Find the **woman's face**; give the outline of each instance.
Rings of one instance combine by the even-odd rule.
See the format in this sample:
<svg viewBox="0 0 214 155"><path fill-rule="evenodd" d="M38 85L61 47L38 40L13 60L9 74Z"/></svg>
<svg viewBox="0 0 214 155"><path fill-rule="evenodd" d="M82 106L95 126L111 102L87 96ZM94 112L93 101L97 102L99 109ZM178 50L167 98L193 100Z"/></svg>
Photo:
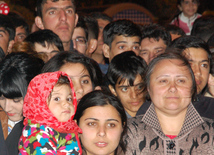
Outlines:
<svg viewBox="0 0 214 155"><path fill-rule="evenodd" d="M195 79L197 86L197 94L199 94L205 87L207 85L210 71L210 64L207 52L204 49L200 48L189 48L185 50L184 53L185 56L188 60L194 73Z"/></svg>
<svg viewBox="0 0 214 155"><path fill-rule="evenodd" d="M75 92L76 94L78 104L80 100L85 94L86 94L92 91L93 89L92 83L90 75L88 71L83 64L79 63L67 63L61 67L60 70L68 74L69 76L72 80L74 87Z"/></svg>
<svg viewBox="0 0 214 155"><path fill-rule="evenodd" d="M87 153L87 155L114 155L114 150L118 147L121 136L123 129L122 125L121 118L118 112L113 106L109 105L104 105L106 106L97 106L91 107L85 110L83 115L80 119L79 122L79 126L82 130L82 134L80 136L81 141L83 146Z"/></svg>
<svg viewBox="0 0 214 155"><path fill-rule="evenodd" d="M171 59L165 59L156 64L150 77L150 84L148 87L148 91L152 101L154 103L157 114L159 112L167 114L177 114L187 109L187 107L191 101L192 94L191 92L193 83L192 80L191 74L189 70L186 66L182 66L181 64L181 60Z"/></svg>
<svg viewBox="0 0 214 155"><path fill-rule="evenodd" d="M22 97L13 99L6 98L3 96L1 96L0 99L0 105L6 113L8 117L11 121L15 121L13 122L19 121L23 119L23 99Z"/></svg>

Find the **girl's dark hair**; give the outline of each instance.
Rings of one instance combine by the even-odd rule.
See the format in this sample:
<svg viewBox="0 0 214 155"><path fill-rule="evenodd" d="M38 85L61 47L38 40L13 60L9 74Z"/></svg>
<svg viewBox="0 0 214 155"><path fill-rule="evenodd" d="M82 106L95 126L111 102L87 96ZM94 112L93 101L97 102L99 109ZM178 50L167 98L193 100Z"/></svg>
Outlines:
<svg viewBox="0 0 214 155"><path fill-rule="evenodd" d="M42 70L43 74L45 72L50 72L59 71L61 67L67 63L81 63L86 68L89 73L92 83L94 89L97 86L101 86L102 84L102 73L97 63L92 59L87 57L80 53L76 52L61 52L57 54L48 61L44 66Z"/></svg>
<svg viewBox="0 0 214 155"><path fill-rule="evenodd" d="M28 54L19 52L20 53L12 53L6 56L0 63L0 96L2 96L2 95L7 98L13 99L19 97L24 97L26 94L28 85L31 80L32 79L41 72L41 68L43 67L44 63L41 59L38 58Z"/></svg>
<svg viewBox="0 0 214 155"><path fill-rule="evenodd" d="M174 51L178 50L180 49L173 48L169 48L167 49L166 49L165 53L162 54L153 59L149 64L147 70L144 81L145 81L145 87L148 88L150 84L151 73L152 74L154 70L154 69L158 63L164 60L180 60L182 62L179 66L179 67L186 66L188 69L191 75L192 81L192 91L191 89L192 96L191 96L193 101L194 100L196 96L197 92L196 82L195 81L195 77L190 65L187 59L179 53ZM147 98L149 98L150 100L149 94L147 94Z"/></svg>
<svg viewBox="0 0 214 155"><path fill-rule="evenodd" d="M124 144L122 139L125 134L126 134L127 124L127 119L125 111L121 103L118 98L113 95L109 92L105 90L96 90L87 94L81 99L79 104L78 104L76 113L74 119L76 119L78 124L79 124L80 119L84 114L86 109L97 106L103 106L110 105L114 107L117 111L120 116L123 128L123 133L122 131L121 138L119 144L119 145L125 153L125 144ZM118 150L114 151L117 152L117 151Z"/></svg>

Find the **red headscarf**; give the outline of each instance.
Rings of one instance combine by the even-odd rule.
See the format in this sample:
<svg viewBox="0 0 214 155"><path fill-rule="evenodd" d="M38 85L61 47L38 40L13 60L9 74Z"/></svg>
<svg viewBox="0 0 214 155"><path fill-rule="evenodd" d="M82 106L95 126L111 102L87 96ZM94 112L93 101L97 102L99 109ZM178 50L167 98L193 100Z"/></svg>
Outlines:
<svg viewBox="0 0 214 155"><path fill-rule="evenodd" d="M32 79L28 86L27 93L24 99L23 112L23 116L25 117L24 122L25 126L28 122L28 118L33 123L39 123L39 124L48 126L54 129L59 132L66 133L78 132L81 133L82 131L78 126L73 119L74 116L76 112L77 104L76 96L74 90L72 82L68 75L66 73L59 71L55 72L51 72L45 73L38 75ZM48 106L47 99L61 75L66 76L67 76L70 82L71 92L72 92L74 109L75 111L71 118L66 122L60 122L52 113L49 109Z"/></svg>

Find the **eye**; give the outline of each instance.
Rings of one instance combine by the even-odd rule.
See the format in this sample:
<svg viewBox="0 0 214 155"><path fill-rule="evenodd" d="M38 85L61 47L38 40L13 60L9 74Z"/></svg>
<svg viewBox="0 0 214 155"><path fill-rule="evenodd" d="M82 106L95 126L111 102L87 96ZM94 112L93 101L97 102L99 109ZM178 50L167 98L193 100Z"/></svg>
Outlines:
<svg viewBox="0 0 214 155"><path fill-rule="evenodd" d="M72 102L72 100L73 102L72 97L68 97L67 100L68 102Z"/></svg>
<svg viewBox="0 0 214 155"><path fill-rule="evenodd" d="M0 34L0 37L3 37L3 34Z"/></svg>
<svg viewBox="0 0 214 155"><path fill-rule="evenodd" d="M94 122L90 122L86 125L91 126L96 126L96 123Z"/></svg>
<svg viewBox="0 0 214 155"><path fill-rule="evenodd" d="M61 99L59 97L55 97L54 100L55 101L59 101Z"/></svg>
<svg viewBox="0 0 214 155"><path fill-rule="evenodd" d="M185 80L183 79L178 79L178 83L185 83Z"/></svg>
<svg viewBox="0 0 214 155"><path fill-rule="evenodd" d="M72 9L68 9L67 11L66 9L66 13L71 14L73 13L73 10Z"/></svg>
<svg viewBox="0 0 214 155"><path fill-rule="evenodd" d="M128 88L126 87L122 87L121 90L123 92L127 92L128 90Z"/></svg>
<svg viewBox="0 0 214 155"><path fill-rule="evenodd" d="M160 54L164 52L163 50L157 50L156 53Z"/></svg>
<svg viewBox="0 0 214 155"><path fill-rule="evenodd" d="M55 11L53 10L51 11L49 11L48 14L51 15L55 14Z"/></svg>
<svg viewBox="0 0 214 155"><path fill-rule="evenodd" d="M0 99L1 100L5 100L5 97L1 96Z"/></svg>
<svg viewBox="0 0 214 155"><path fill-rule="evenodd" d="M163 79L158 82L162 84L169 82L165 79Z"/></svg>
<svg viewBox="0 0 214 155"><path fill-rule="evenodd" d="M208 64L202 64L202 67L207 68L208 68Z"/></svg>
<svg viewBox="0 0 214 155"><path fill-rule="evenodd" d="M117 48L121 49L124 49L125 46L120 46Z"/></svg>
<svg viewBox="0 0 214 155"><path fill-rule="evenodd" d="M82 80L81 83L84 84L88 84L89 82L89 80Z"/></svg>
<svg viewBox="0 0 214 155"><path fill-rule="evenodd" d="M137 85L136 89L137 87L137 90L142 90L143 88L143 84L138 84L140 85Z"/></svg>
<svg viewBox="0 0 214 155"><path fill-rule="evenodd" d="M134 45L133 50L139 50L141 48L139 46L135 46Z"/></svg>
<svg viewBox="0 0 214 155"><path fill-rule="evenodd" d="M107 126L111 128L114 128L116 125L113 123L108 123Z"/></svg>
<svg viewBox="0 0 214 155"><path fill-rule="evenodd" d="M21 98L16 98L12 100L16 103L17 103L21 101L23 99Z"/></svg>
<svg viewBox="0 0 214 155"><path fill-rule="evenodd" d="M148 54L148 52L146 51L140 51L140 55L139 53L140 56L144 56Z"/></svg>

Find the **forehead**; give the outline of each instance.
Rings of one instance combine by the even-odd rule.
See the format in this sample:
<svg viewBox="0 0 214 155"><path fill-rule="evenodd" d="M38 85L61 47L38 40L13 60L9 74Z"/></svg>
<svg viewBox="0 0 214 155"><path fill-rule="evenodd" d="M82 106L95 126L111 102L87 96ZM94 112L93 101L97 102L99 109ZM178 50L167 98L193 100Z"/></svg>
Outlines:
<svg viewBox="0 0 214 155"><path fill-rule="evenodd" d="M58 1L54 0L48 0L42 3L42 9L44 12L47 8L48 9L52 7L56 8L60 8L69 7L67 6L74 8L75 8L74 4L72 0L56 0Z"/></svg>
<svg viewBox="0 0 214 155"><path fill-rule="evenodd" d="M155 40L154 38L144 38L141 42L141 46L142 48L147 47L153 48L160 47L166 47L166 45L163 40L164 39L159 38L159 40Z"/></svg>
<svg viewBox="0 0 214 155"><path fill-rule="evenodd" d="M122 35L116 35L114 38L113 42L116 43L120 42L129 43L139 43L140 42L140 38L136 36L129 37Z"/></svg>
<svg viewBox="0 0 214 155"><path fill-rule="evenodd" d="M84 29L80 27L76 27L74 30L72 37L73 38L80 37L84 37L85 39L86 35Z"/></svg>
<svg viewBox="0 0 214 155"><path fill-rule="evenodd" d="M190 58L194 60L209 60L207 51L201 48L196 48L190 47L192 48L186 48L188 49L184 50L185 57Z"/></svg>
<svg viewBox="0 0 214 155"><path fill-rule="evenodd" d="M117 81L116 85L120 86L121 85L128 85L126 86L130 85L129 82L130 79L129 79L125 77L120 77ZM141 74L137 74L137 75L133 82L133 85L139 84L139 83L143 82L143 80L141 76L139 75Z"/></svg>

